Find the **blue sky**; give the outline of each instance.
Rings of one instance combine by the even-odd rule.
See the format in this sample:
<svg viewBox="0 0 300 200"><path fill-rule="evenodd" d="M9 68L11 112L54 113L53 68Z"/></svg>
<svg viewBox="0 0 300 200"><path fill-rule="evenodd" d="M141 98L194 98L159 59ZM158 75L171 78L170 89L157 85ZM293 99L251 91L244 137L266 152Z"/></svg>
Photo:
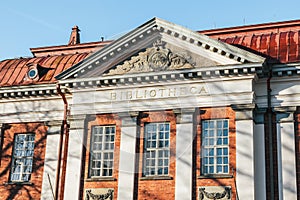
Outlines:
<svg viewBox="0 0 300 200"><path fill-rule="evenodd" d="M98 41L102 36L106 39L115 39L119 36L133 29L154 17L158 17L194 30L201 30L245 25L272 22L300 19L300 14L299 10L300 4L300 0L266 0L254 0L250 1L246 0L208 0L204 1L198 0L173 1L165 0L140 1L132 0L123 1L119 0L87 0L83 1L75 0L71 1L63 0L40 1L34 0L19 1L15 0L1 2L0 23L1 27L0 48L0 60L19 57L28 57L32 56L28 48L35 47L61 45L67 44L71 30L74 25L78 25L81 31L81 42L87 42Z"/></svg>

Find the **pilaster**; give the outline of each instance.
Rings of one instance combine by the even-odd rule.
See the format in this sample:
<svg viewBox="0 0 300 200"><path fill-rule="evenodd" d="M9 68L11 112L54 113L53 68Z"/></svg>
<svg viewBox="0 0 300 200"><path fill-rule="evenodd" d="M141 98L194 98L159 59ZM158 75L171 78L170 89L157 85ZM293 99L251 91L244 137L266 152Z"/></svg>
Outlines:
<svg viewBox="0 0 300 200"><path fill-rule="evenodd" d="M122 121L121 130L120 154L119 169L118 192L118 199L123 200L130 200L134 199L134 182L135 172L136 150L137 125L137 120L138 112L126 112L118 114Z"/></svg>
<svg viewBox="0 0 300 200"><path fill-rule="evenodd" d="M184 199L192 199L192 182L193 174L192 176L193 156L193 146L194 132L193 127L195 108L185 108L178 110L173 110L176 115L176 170L175 193L175 200Z"/></svg>
<svg viewBox="0 0 300 200"><path fill-rule="evenodd" d="M53 197L53 193L55 189L56 176L57 168L56 169L58 158L58 153L60 134L62 122L62 120L56 120L54 121L49 121L45 122L45 124L48 128L47 133L46 150L45 157L45 163L44 167L43 178L41 195L41 199L52 199Z"/></svg>
<svg viewBox="0 0 300 200"><path fill-rule="evenodd" d="M266 109L260 109L256 108L254 111L254 131L253 135L254 155L254 185L255 199L266 199L266 166L265 145L265 131L264 118L266 111Z"/></svg>
<svg viewBox="0 0 300 200"><path fill-rule="evenodd" d="M256 106L252 104L247 104L245 105L233 105L232 107L236 113L236 146L236 172L237 192L240 199L255 199L255 188L254 157L254 134L253 110Z"/></svg>
<svg viewBox="0 0 300 200"><path fill-rule="evenodd" d="M64 195L64 199L79 199L80 187L81 168L82 162L82 157L84 141L83 140L85 131L85 125L86 115L73 115L69 117L70 128L69 133L69 140L66 171L65 186Z"/></svg>
<svg viewBox="0 0 300 200"><path fill-rule="evenodd" d="M276 112L277 142L278 156L278 183L279 199L297 199L297 192L296 171L296 162L295 139L294 114L295 110L296 112L296 107L281 107L277 108L274 108L274 112Z"/></svg>

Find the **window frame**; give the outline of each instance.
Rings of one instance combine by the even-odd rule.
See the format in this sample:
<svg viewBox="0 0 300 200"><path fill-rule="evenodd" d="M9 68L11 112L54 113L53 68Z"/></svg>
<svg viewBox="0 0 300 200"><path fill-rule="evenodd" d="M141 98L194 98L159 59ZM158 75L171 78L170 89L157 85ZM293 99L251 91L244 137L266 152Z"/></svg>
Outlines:
<svg viewBox="0 0 300 200"><path fill-rule="evenodd" d="M23 183L30 182L32 173L33 173L34 152L35 146L35 137L36 137L35 133L29 132L27 133L18 133L14 135L13 146L13 148L11 158L11 164L10 171L9 182L14 183ZM21 160L25 160L26 163L28 159L32 162L28 165L25 164L25 168L23 162L21 162L20 172L14 172L19 163L15 163L17 159ZM18 137L22 137L20 136L25 136L25 140L23 140L24 144L23 143L24 148L17 149L17 143ZM33 143L33 144L30 149L26 149L26 147L27 143ZM26 154L26 151L32 151L31 155L26 155L22 155L24 151L25 153L23 154ZM22 177L24 174L29 176L28 177L25 181ZM17 151L21 151L21 155L16 155L15 155ZM19 179L12 179L16 176L19 175ZM29 165L29 171L26 172L26 167L28 167ZM34 140L29 140L27 141L26 138L30 138ZM31 137L29 136L33 136L33 138Z"/></svg>
<svg viewBox="0 0 300 200"><path fill-rule="evenodd" d="M170 172L170 162L171 156L170 158L171 130L171 126L170 122L151 122L149 123L145 123L144 130L144 144L143 165L143 169L142 173L143 177L168 176L169 176ZM148 155L152 156L151 155L147 153L151 151L156 153L155 154L154 161L154 174L151 174L151 166L153 169L153 165L147 164L147 160L148 158L150 164L151 157L147 157ZM167 130L165 126L162 133L164 133L163 138L158 137L160 133L159 126L162 125L167 126ZM147 130L149 126L153 126L155 125L156 127L155 132L146 132L149 130ZM146 139L151 138L147 136L152 133L156 134L155 140L148 140ZM167 141L168 146L158 147L161 141L165 145ZM155 142L155 147L150 146L149 148L147 144L147 143L152 144L154 144L149 142ZM162 169L161 174L159 174L159 168L161 167ZM159 164L160 160L163 163L160 167ZM168 133L168 137L166 140L166 133ZM167 173L164 172L164 169L167 169ZM167 164L165 164L165 163L167 159ZM160 152L162 152L160 157ZM167 156L166 154L167 151Z"/></svg>
<svg viewBox="0 0 300 200"><path fill-rule="evenodd" d="M230 140L229 119L223 118L221 119L206 119L201 121L201 151L200 155L201 161L201 175L223 175L221 174L228 175L230 172ZM218 127L218 122L222 120L222 128ZM222 134L218 136L218 130L222 130ZM204 123L209 122L208 127L205 127ZM209 131L213 131L213 136L209 135ZM214 126L215 127L209 127L212 121ZM222 167L222 170L218 171L218 167ZM222 162L218 162L218 158L220 158ZM218 141L222 141L221 144L218 144ZM226 127L223 126L226 121ZM212 173L210 167L213 167ZM223 144L225 140L227 144ZM213 149L213 151L209 151L209 149ZM206 134L205 128L208 133ZM208 151L204 150L208 148ZM213 144L210 142L213 141ZM227 162L226 164L225 159ZM213 162L210 161L213 160Z"/></svg>
<svg viewBox="0 0 300 200"><path fill-rule="evenodd" d="M107 178L113 177L114 173L114 167L115 151L114 153L116 146L115 148L116 133L117 129L116 125L92 125L91 128L90 149L90 154L89 165L88 174L89 178L104 178L109 177ZM97 142L100 146L101 144L101 149L93 150L95 139L94 134L97 134L93 131L97 128L102 128L102 140ZM109 141L105 141L106 136L107 136L111 136L113 135L113 142L111 140ZM107 135L106 130L108 128L113 128L114 130L113 134L110 131L108 135ZM93 167L93 162L99 162L100 160L100 167ZM99 175L100 176L94 175L93 174L93 170L100 170ZM95 153L99 155L100 153L101 157L102 158L95 158L93 154L95 154ZM105 166L104 168L104 162L110 162L110 166ZM105 149L105 144L111 145L109 149ZM106 172L109 174L104 174L104 169L109 170ZM108 153L106 158L104 158L104 153ZM110 148L112 144L113 148ZM112 157L110 156L108 155L112 155ZM111 174L110 171L108 171L111 170ZM104 143L107 142L109 143Z"/></svg>

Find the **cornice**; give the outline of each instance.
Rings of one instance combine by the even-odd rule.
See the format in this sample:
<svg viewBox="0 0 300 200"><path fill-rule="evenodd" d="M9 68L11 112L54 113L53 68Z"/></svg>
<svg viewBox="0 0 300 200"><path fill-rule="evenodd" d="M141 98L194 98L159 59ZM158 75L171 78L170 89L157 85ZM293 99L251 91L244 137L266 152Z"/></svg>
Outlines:
<svg viewBox="0 0 300 200"><path fill-rule="evenodd" d="M47 97L58 96L56 88L56 84L44 84L42 85L38 85L22 86L4 87L0 88L0 100L7 99L29 98L32 97ZM62 92L64 93L68 93L70 92L66 89L68 88L62 88Z"/></svg>
<svg viewBox="0 0 300 200"><path fill-rule="evenodd" d="M291 63L289 64L278 64L272 65L272 75L276 77L280 77L296 75L300 75L300 63Z"/></svg>
<svg viewBox="0 0 300 200"><path fill-rule="evenodd" d="M254 74L258 76L262 76L264 72L262 63L251 63L247 64L233 65L223 66L205 67L199 68L178 70L172 71L165 71L146 73L131 74L108 76L101 77L81 78L63 80L59 80L59 84L64 86L68 88L80 88L103 87L108 87L122 84L126 85L159 82L178 81L182 80L207 79L215 77L236 77Z"/></svg>

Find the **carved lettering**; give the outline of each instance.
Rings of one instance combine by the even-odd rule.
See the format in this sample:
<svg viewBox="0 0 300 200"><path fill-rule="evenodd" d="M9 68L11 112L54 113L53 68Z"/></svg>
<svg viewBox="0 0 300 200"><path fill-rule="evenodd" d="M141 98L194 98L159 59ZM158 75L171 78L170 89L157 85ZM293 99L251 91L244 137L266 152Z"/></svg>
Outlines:
<svg viewBox="0 0 300 200"><path fill-rule="evenodd" d="M111 92L111 100L116 100L116 93L115 92Z"/></svg>
<svg viewBox="0 0 300 200"><path fill-rule="evenodd" d="M176 88L172 89L170 87L169 92L169 97L174 96L175 98L176 94Z"/></svg>
<svg viewBox="0 0 300 200"><path fill-rule="evenodd" d="M150 97L156 97L156 90L150 90Z"/></svg>
<svg viewBox="0 0 300 200"><path fill-rule="evenodd" d="M138 89L118 90L113 90L115 91L109 93L110 99L112 101L133 100L138 99L159 98L180 97L190 96L201 95L207 95L207 90L205 86L201 85L193 85L195 86L166 87L162 87L145 89L141 89L137 88Z"/></svg>

